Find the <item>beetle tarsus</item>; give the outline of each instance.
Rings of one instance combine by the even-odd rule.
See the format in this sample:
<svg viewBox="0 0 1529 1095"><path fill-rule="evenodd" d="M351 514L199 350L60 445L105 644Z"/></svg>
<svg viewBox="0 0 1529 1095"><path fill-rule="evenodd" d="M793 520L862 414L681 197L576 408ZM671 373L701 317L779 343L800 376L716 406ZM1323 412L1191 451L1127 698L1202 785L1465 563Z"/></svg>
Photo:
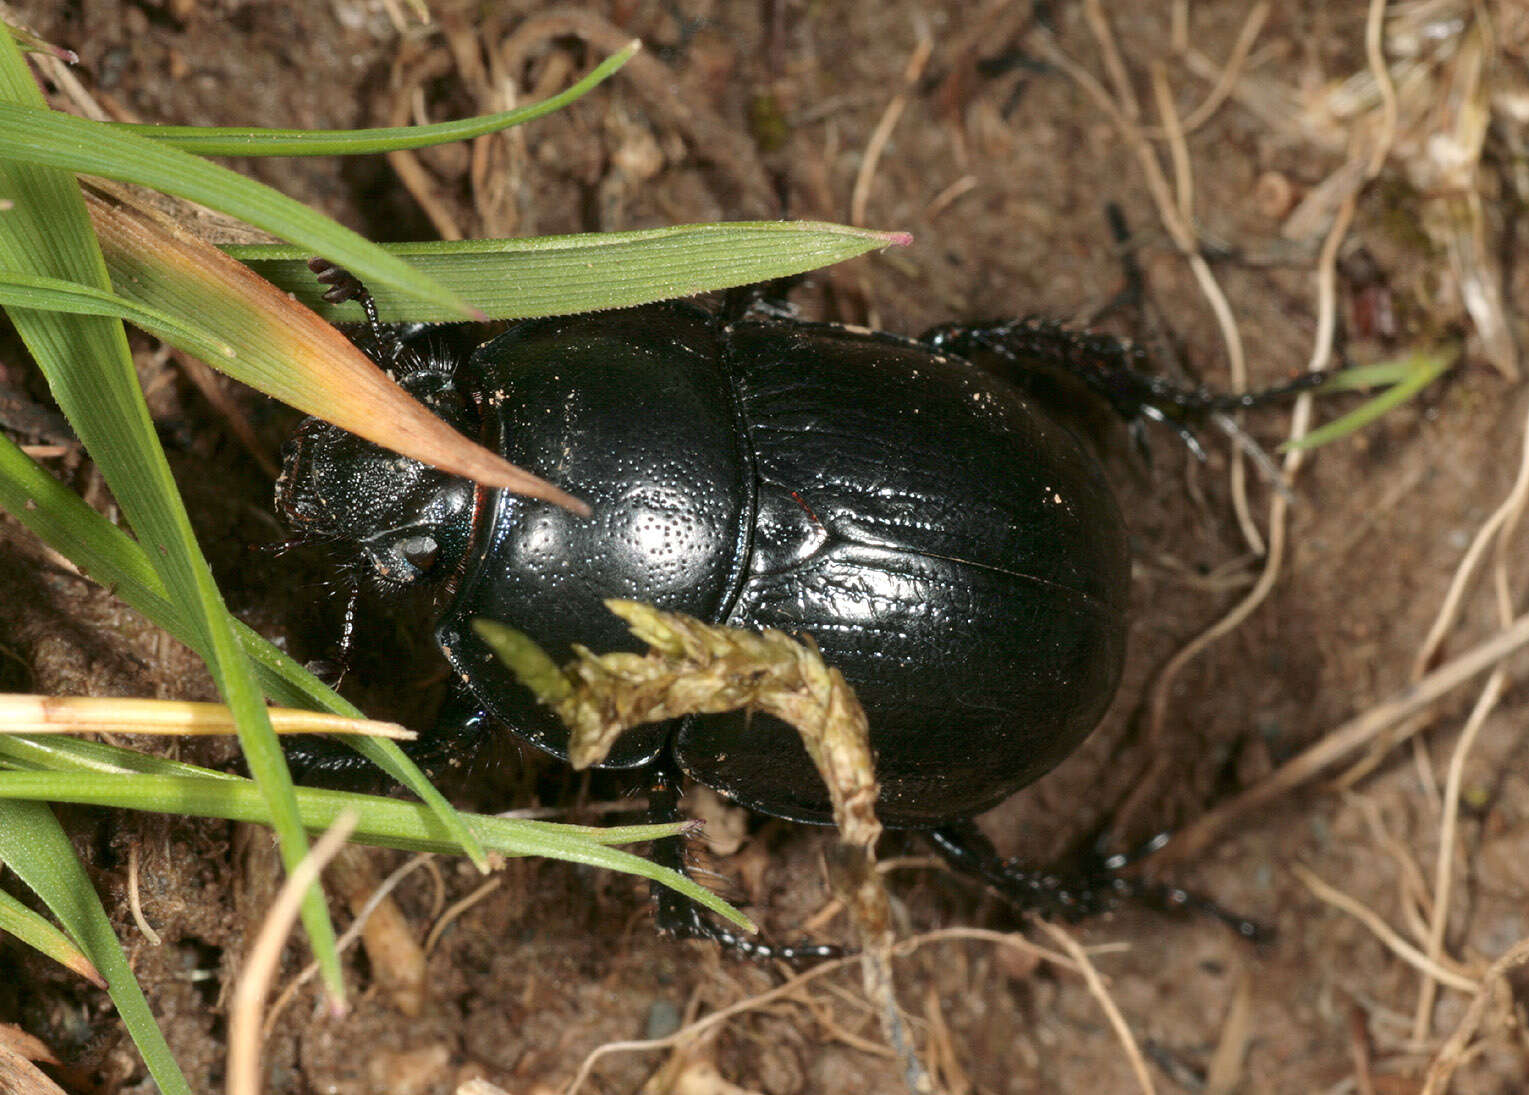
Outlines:
<svg viewBox="0 0 1529 1095"><path fill-rule="evenodd" d="M671 890L665 888L657 896L656 920L660 931L675 938L696 939L714 942L737 956L760 962L783 961L793 965L804 965L845 956L854 953L852 949L837 945L804 943L783 945L764 943L738 934L715 923L694 903Z"/></svg>
<svg viewBox="0 0 1529 1095"><path fill-rule="evenodd" d="M331 287L322 295L326 302L337 304L353 300L360 304L365 314L370 332L378 348L388 363L395 361L403 354L404 344L393 329L381 323L375 299L362 282L348 270L317 256L309 260L307 265L320 283Z"/></svg>
<svg viewBox="0 0 1529 1095"><path fill-rule="evenodd" d="M793 965L803 965L844 956L853 951L838 945L804 943L777 945L748 938L718 924L695 902L655 880L652 885L656 924L660 931L676 938L708 940L738 956L760 962L780 960ZM648 822L656 824L681 821L678 775L659 764L653 771L649 791ZM657 863L691 878L685 854L685 835L654 841L651 857Z"/></svg>
<svg viewBox="0 0 1529 1095"><path fill-rule="evenodd" d="M1218 919L1244 938L1259 944L1273 939L1273 929L1227 910L1210 900L1172 885L1120 874L1121 870L1161 845L1161 834L1133 853L1124 855L1094 855L1075 875L1067 876L1026 869L1000 856L988 838L974 822L965 819L927 832L927 836L944 859L960 871L980 879L1020 911L1076 922L1108 911L1126 900L1164 911L1191 910Z"/></svg>

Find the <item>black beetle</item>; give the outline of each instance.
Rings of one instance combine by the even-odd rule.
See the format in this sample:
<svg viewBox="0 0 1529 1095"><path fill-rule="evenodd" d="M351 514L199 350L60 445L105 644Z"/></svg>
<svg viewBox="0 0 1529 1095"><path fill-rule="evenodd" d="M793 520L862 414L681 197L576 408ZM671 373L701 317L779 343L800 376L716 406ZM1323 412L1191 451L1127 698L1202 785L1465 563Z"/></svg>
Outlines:
<svg viewBox="0 0 1529 1095"><path fill-rule="evenodd" d="M723 318L686 303L520 323L462 357L388 352L402 383L462 432L591 503L593 518L452 478L309 419L287 448L277 505L300 533L350 542L383 583L433 590L437 640L464 688L457 704L470 714L437 729L437 754L496 724L565 759L567 729L514 680L469 624L481 616L524 630L560 661L575 641L598 651L636 648L603 599L638 599L714 622L810 634L856 690L870 717L885 825L927 831L944 854L1025 905L1063 914L1093 911L1103 900L1001 862L970 819L1044 774L1092 732L1114 695L1125 656L1129 563L1125 525L1097 457L1018 388L957 354L996 349L1011 360L1079 376L1123 410L1140 410L1125 344L1030 322L938 330L922 341L756 312ZM655 809L672 814L676 770L762 813L813 823L830 819L825 791L794 730L766 716L703 716L628 732L603 766L656 768ZM664 891L660 923L679 934L715 938L757 954L813 954L740 941ZM656 852L671 865L681 862L676 840Z"/></svg>

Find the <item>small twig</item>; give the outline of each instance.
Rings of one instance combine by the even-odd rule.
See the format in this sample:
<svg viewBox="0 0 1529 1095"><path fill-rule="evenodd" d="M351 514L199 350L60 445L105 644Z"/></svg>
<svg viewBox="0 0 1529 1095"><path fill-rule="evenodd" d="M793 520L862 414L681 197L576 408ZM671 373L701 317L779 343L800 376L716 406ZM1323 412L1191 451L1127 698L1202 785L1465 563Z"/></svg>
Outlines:
<svg viewBox="0 0 1529 1095"><path fill-rule="evenodd" d="M968 193L979 185L979 181L975 175L964 174L940 191L926 206L924 216L926 220L933 220L942 214L961 197Z"/></svg>
<svg viewBox="0 0 1529 1095"><path fill-rule="evenodd" d="M1475 704L1451 756L1445 788L1434 882L1430 928L1426 943L1426 957L1436 964L1442 959L1444 937L1448 922L1460 797L1465 762L1487 717L1496 705L1506 682L1505 670L1499 665L1489 677ZM1420 989L1414 1019L1413 1038L1416 1043L1424 1043L1429 1035L1436 992L1436 980L1426 972Z"/></svg>
<svg viewBox="0 0 1529 1095"><path fill-rule="evenodd" d="M1163 121L1163 127L1174 172L1174 190L1178 215L1187 224L1193 223L1194 179L1189 153L1183 130L1173 100L1166 69L1161 60L1154 60L1150 67L1151 81L1157 110Z"/></svg>
<svg viewBox="0 0 1529 1095"><path fill-rule="evenodd" d="M1084 16L1094 36L1103 56L1105 69L1115 90L1115 100L1118 104L1123 118L1134 127L1141 117L1140 107L1102 5L1101 0L1085 0L1083 7Z"/></svg>
<svg viewBox="0 0 1529 1095"><path fill-rule="evenodd" d="M1374 911L1347 894L1333 887L1303 866L1296 864L1291 868L1297 877L1321 900L1338 908L1361 922L1384 945L1400 958L1449 987L1468 993L1476 993L1480 986L1478 982L1439 963L1434 961L1403 939Z"/></svg>
<svg viewBox="0 0 1529 1095"><path fill-rule="evenodd" d="M1482 977L1473 1000L1455 1030L1440 1048L1431 1063L1420 1095L1443 1095L1455 1070L1466 1058L1468 1044L1483 1020L1487 1006L1498 983L1513 969L1529 960L1529 937L1516 943L1489 967Z"/></svg>
<svg viewBox="0 0 1529 1095"><path fill-rule="evenodd" d="M1245 969L1238 977L1221 1031L1217 1046L1206 1075L1205 1095L1229 1095L1240 1088L1244 1079L1247 1051L1253 1035L1251 977Z"/></svg>
<svg viewBox="0 0 1529 1095"><path fill-rule="evenodd" d="M1365 1011L1357 1003L1349 1009L1349 1026L1351 1053L1353 1059L1355 1075L1356 1095L1375 1095L1373 1076L1371 1047Z"/></svg>
<svg viewBox="0 0 1529 1095"><path fill-rule="evenodd" d="M1152 860L1175 862L1197 856L1237 819L1284 795L1372 740L1375 736L1412 715L1529 644L1529 613L1517 617L1514 623L1422 679L1330 731L1314 744L1266 778L1181 830Z"/></svg>
<svg viewBox="0 0 1529 1095"><path fill-rule="evenodd" d="M149 943L153 946L160 946L163 940L148 922L142 911L139 883L139 845L135 839L128 847L128 892L130 912L136 925Z"/></svg>
<svg viewBox="0 0 1529 1095"><path fill-rule="evenodd" d="M968 1095L973 1088L961 1065L941 1003L939 989L932 983L926 987L924 1006L925 1020L929 1030L927 1055L935 1064L935 1068L942 1080L947 1095Z"/></svg>
<svg viewBox="0 0 1529 1095"><path fill-rule="evenodd" d="M1398 97L1384 57L1383 29L1387 0L1370 0L1367 15L1365 33L1365 45L1367 61L1381 99L1381 127L1367 169L1367 176L1372 178L1378 174L1386 161L1395 138L1398 116Z"/></svg>
<svg viewBox="0 0 1529 1095"><path fill-rule="evenodd" d="M1146 1095L1153 1095L1155 1088L1134 1037L1099 974L1083 949L1070 934L1056 924L1037 919L1037 924L1061 946L1077 964L1091 993L1102 1008L1124 1051L1141 1090Z"/></svg>
<svg viewBox="0 0 1529 1095"><path fill-rule="evenodd" d="M473 906L477 904L502 885L503 878L497 877L486 880L465 896L449 906L431 927L424 943L424 951L427 957L432 953L447 928Z"/></svg>
<svg viewBox="0 0 1529 1095"><path fill-rule="evenodd" d="M870 189L882 152L905 108L911 91L919 80L932 52L934 40L925 33L919 37L903 72L903 86L888 104L868 141L853 187L850 206L850 224L863 227Z"/></svg>
<svg viewBox="0 0 1529 1095"><path fill-rule="evenodd" d="M1249 11L1226 62L1220 71L1211 90L1200 104L1183 119L1182 130L1185 134L1194 132L1212 118L1232 94L1253 47L1269 14L1271 5L1267 0L1260 0ZM1142 131L1151 138L1160 139L1167 136L1164 130L1147 127Z"/></svg>
<svg viewBox="0 0 1529 1095"><path fill-rule="evenodd" d="M1427 635L1414 658L1413 678L1421 677L1438 653L1445 637L1457 621L1466 591L1487 550L1512 528L1529 502L1529 418L1525 419L1520 436L1520 463L1516 479L1505 499L1480 526L1455 571L1449 587Z"/></svg>

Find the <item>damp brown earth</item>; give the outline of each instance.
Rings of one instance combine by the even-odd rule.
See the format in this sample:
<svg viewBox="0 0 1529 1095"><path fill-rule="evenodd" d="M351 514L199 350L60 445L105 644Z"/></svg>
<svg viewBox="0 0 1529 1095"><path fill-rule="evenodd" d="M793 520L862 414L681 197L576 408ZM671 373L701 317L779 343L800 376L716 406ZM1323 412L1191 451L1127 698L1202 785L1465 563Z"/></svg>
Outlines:
<svg viewBox="0 0 1529 1095"><path fill-rule="evenodd" d="M1283 498L1251 465L1237 488L1233 445L1212 428L1201 464L1165 430L1149 430L1146 460L1117 431L1104 439L1134 548L1132 649L1120 698L1094 737L1052 774L982 820L1006 853L1051 866L1100 837L1124 849L1167 827L1186 830L1314 745L1501 631L1525 590L1523 535L1486 550L1439 642L1429 637L1474 542L1515 486L1529 407L1507 349L1522 330L1528 19L1514 4L1085 4L615 2L552 10L529 4L404 3L75 0L14 6L42 37L79 51L78 86L49 85L56 106L129 120L338 128L465 116L541 96L633 36L646 61L566 111L503 137L386 160L272 159L234 165L377 239L550 234L758 217L850 221L913 232L915 243L812 275L794 297L805 315L915 334L936 323L1035 313L1136 338L1162 365L1224 388L1239 357L1254 388L1287 379L1327 352L1361 364L1464 342L1452 374L1372 426L1307 458ZM1487 969L1529 934L1529 806L1517 660L1492 706L1475 676L1179 859L1154 871L1278 929L1275 943L1254 948L1214 921L1131 907L1076 927L1157 1091L1419 1091L1446 1040L1459 1032L1453 1092L1510 1092L1528 1085L1517 974ZM285 1005L264 1048L270 1092L447 1092L478 1078L517 1095L562 1091L600 1046L662 1036L728 1007L737 1013L676 1045L604 1052L582 1085L585 1092L897 1092L905 1081L852 968L765 999L787 974L658 937L636 880L559 863L512 861L489 893L466 864L440 859L396 886L397 932L421 944L445 909L472 895L424 952L424 989L404 993L381 950L347 955L354 1010L334 1019L310 986ZM894 835L883 848L902 935L923 941L895 967L912 1046L947 1092L1138 1091L1140 1078L1097 997L1078 974L991 939L930 935L948 927L1020 928L1002 907ZM266 834L219 824L78 810L64 813L188 1079L199 1092L222 1088L227 995L277 875ZM187 377L144 339L134 344L152 408L214 567L235 611L306 658L330 656L344 605L318 557L277 558L270 475ZM6 690L211 698L197 661L7 523L0 526L0 670ZM104 997L14 945L1 952L0 1014L50 1045L69 1091L151 1091ZM707 864L777 939L839 932L822 866L829 836L708 805L709 826L735 838ZM507 744L477 764L456 790L474 808L555 807L582 821L625 806L605 782L581 783ZM379 621L351 687L389 714L427 723L418 673L388 663L413 637ZM227 400L270 460L296 416L241 390ZM1366 18L1377 8L1396 84L1393 114L1366 51ZM103 510L111 503L87 462L68 452L51 465ZM1289 409L1250 414L1243 428L1267 452L1289 436ZM365 891L404 860L379 851L350 864L352 884ZM162 939L152 946L124 910L130 850L146 918ZM0 379L45 404L11 340ZM1191 657L1179 653L1257 591L1256 605ZM1357 402L1340 396L1312 409L1324 421ZM1436 994L1424 985L1429 960L1449 978ZM1126 295L1130 262L1141 272L1141 299ZM294 942L281 981L307 961ZM1457 755L1473 707L1481 725ZM497 50L501 84L482 65Z"/></svg>

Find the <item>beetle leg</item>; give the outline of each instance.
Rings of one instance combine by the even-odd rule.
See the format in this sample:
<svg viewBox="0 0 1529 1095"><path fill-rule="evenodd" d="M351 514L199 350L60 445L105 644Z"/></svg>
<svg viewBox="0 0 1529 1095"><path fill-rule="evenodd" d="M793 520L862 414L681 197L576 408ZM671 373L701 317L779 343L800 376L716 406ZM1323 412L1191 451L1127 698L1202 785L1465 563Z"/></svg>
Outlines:
<svg viewBox="0 0 1529 1095"><path fill-rule="evenodd" d="M404 751L431 779L436 779L448 771L465 766L482 753L487 735L502 725L485 712L469 690L459 686L450 689L433 726L412 741L401 743ZM323 786L390 786L393 782L369 761L340 740L316 735L296 735L282 743L290 766L301 782Z"/></svg>
<svg viewBox="0 0 1529 1095"><path fill-rule="evenodd" d="M789 321L798 319L798 311L789 299L790 290L805 280L803 275L795 275L764 282L750 283L727 290L718 317L725 324L748 318L767 317Z"/></svg>
<svg viewBox="0 0 1529 1095"><path fill-rule="evenodd" d="M994 322L942 325L925 332L920 340L937 350L960 356L1030 391L1050 378L1060 377L1082 384L1102 398L1128 424L1146 416L1172 428L1198 456L1203 457L1187 421L1222 412L1254 407L1317 387L1331 377L1331 372L1309 372L1285 383L1254 392L1223 394L1205 387L1180 385L1146 371L1149 355L1134 343L1110 336L1069 330L1051 321L1032 317Z"/></svg>
<svg viewBox="0 0 1529 1095"><path fill-rule="evenodd" d="M739 956L758 961L780 960L796 965L839 957L851 952L842 946L813 944L774 945L747 938L714 922L705 910L687 897L655 881L652 885L656 924L660 931L678 938L710 940ZM661 763L654 766L649 792L648 822L657 824L678 822L684 819L679 806L679 777ZM683 834L655 841L651 853L654 862L690 877L685 851L685 838Z"/></svg>
<svg viewBox="0 0 1529 1095"><path fill-rule="evenodd" d="M1228 911L1213 902L1175 886L1121 874L1121 870L1160 845L1161 838L1155 838L1137 855L1095 855L1072 877L1024 869L1011 860L1003 859L976 823L968 820L945 825L926 834L944 859L961 872L980 879L1019 910L1075 922L1107 911L1126 899L1165 911L1192 910L1218 919L1252 942L1267 942L1274 936L1271 928Z"/></svg>
<svg viewBox="0 0 1529 1095"><path fill-rule="evenodd" d="M330 286L323 295L323 299L332 304L354 300L362 307L373 339L386 364L393 365L402 355L405 348L395 329L381 323L375 300L362 282L345 268L335 265L320 257L313 257L306 264L320 283Z"/></svg>

